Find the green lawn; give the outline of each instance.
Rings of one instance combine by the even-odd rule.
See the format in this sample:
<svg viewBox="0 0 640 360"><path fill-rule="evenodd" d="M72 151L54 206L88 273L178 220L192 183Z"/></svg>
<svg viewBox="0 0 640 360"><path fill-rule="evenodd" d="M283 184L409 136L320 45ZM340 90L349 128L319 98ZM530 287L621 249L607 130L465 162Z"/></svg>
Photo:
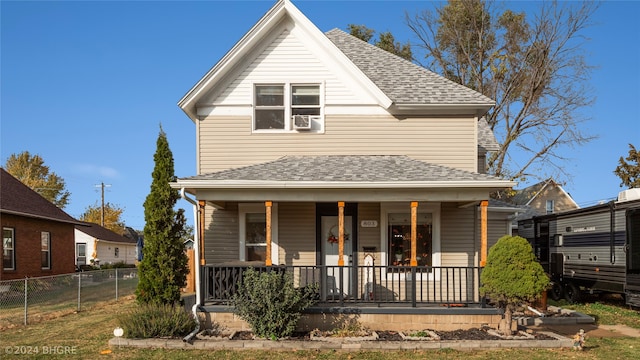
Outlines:
<svg viewBox="0 0 640 360"><path fill-rule="evenodd" d="M48 359L53 358L76 359L110 358L125 359L191 359L195 358L212 359L347 359L351 360L360 359L366 360L385 359L403 360L408 359L510 359L542 359L555 360L563 358L580 359L640 359L640 338L628 338L587 339L587 349L581 352L565 349L510 349L483 351L458 351L449 349L436 351L372 351L368 352L304 351L255 351L251 350L231 351L209 351L121 348L108 346L108 340L113 337L113 330L118 324L118 315L131 310L135 305L132 295L121 300L95 304L79 313L71 313L27 326L21 326L0 332L0 358L12 358L6 355L16 351L25 352L31 350L32 354L21 358ZM599 324L614 324L623 323L640 329L640 313L628 309L616 302L606 301L594 303L571 305L575 310L597 317ZM111 351L107 354L100 354L105 351Z"/></svg>

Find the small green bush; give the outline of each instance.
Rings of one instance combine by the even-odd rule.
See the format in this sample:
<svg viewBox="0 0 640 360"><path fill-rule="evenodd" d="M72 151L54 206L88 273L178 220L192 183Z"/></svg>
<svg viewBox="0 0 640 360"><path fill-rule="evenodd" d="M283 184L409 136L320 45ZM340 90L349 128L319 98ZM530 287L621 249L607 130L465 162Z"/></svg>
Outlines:
<svg viewBox="0 0 640 360"><path fill-rule="evenodd" d="M314 304L318 289L317 284L298 289L294 287L292 274L285 272L274 271L274 269L261 273L250 267L243 275L243 280L232 300L234 311L238 316L248 322L256 336L265 338L276 339L291 335L295 330L297 323L305 309Z"/></svg>
<svg viewBox="0 0 640 360"><path fill-rule="evenodd" d="M173 338L185 336L195 329L198 324L191 314L178 305L174 306L166 304L159 304L152 303L148 304L140 304L131 312L121 316L119 320L120 324L124 331L124 337L129 338L151 338L168 337Z"/></svg>
<svg viewBox="0 0 640 360"><path fill-rule="evenodd" d="M136 268L136 265L132 264L128 264L123 261L120 261L120 262L105 264L100 267L100 269L106 270L107 269L126 268Z"/></svg>
<svg viewBox="0 0 640 360"><path fill-rule="evenodd" d="M534 254L531 246L526 239L518 236L510 236L506 235L499 239L497 243L491 247L488 254L486 266L482 271L480 292L481 296L487 296L505 310L504 321L500 330L511 334L511 326L512 314L518 304L522 302L532 301L536 299L548 288L550 281Z"/></svg>

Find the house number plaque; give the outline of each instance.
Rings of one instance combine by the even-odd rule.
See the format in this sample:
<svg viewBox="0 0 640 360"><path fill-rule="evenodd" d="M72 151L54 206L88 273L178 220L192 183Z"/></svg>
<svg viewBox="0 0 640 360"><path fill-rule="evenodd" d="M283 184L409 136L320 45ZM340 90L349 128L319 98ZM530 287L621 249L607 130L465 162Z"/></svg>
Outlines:
<svg viewBox="0 0 640 360"><path fill-rule="evenodd" d="M374 228L378 226L378 221L376 220L362 220L361 223L361 227L366 228Z"/></svg>

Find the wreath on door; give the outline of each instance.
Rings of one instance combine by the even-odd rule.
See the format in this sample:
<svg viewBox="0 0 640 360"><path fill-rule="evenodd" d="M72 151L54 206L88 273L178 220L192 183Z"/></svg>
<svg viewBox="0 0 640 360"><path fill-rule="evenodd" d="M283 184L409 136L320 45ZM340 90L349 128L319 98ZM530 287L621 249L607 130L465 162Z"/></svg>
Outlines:
<svg viewBox="0 0 640 360"><path fill-rule="evenodd" d="M339 232L338 225L336 224L331 227L329 231L327 236L327 240L330 244L334 244L339 242L339 236L338 238ZM344 235L344 241L348 241L349 239L349 234L345 232Z"/></svg>

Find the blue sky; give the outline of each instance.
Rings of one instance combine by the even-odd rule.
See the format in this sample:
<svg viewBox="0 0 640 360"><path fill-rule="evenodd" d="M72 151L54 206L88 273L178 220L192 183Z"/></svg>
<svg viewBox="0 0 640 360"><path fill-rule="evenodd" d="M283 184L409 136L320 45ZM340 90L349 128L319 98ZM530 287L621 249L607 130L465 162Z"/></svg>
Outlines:
<svg viewBox="0 0 640 360"><path fill-rule="evenodd" d="M106 183L105 200L125 209L123 217L127 225L141 230L144 226L143 202L150 189L155 144L161 123L174 155L176 176L181 177L195 175L195 126L175 104L253 25L273 5L274 1L126 1L112 2L78 1L61 2L1 1L1 36L0 161L3 165L10 154L26 151L41 155L52 170L65 179L72 200L64 211L78 218L86 207L100 202L99 184ZM599 135L598 139L585 146L566 152L566 167L575 177L564 187L582 207L615 197L620 190L619 180L613 173L619 157L627 155L629 142L640 147L640 5L637 1L605 1L592 19L598 23L585 34L592 39L586 45L590 63L595 66L591 84L595 91L596 103L590 110L593 120L584 125L589 133ZM404 22L404 14L433 8L434 3L427 1L294 1L295 5L322 31L346 27L348 23L363 24L378 31L391 31L399 41L416 43ZM514 2L506 4L527 8L536 6L536 2ZM189 204L181 200L179 206L186 208L191 223L192 212Z"/></svg>

